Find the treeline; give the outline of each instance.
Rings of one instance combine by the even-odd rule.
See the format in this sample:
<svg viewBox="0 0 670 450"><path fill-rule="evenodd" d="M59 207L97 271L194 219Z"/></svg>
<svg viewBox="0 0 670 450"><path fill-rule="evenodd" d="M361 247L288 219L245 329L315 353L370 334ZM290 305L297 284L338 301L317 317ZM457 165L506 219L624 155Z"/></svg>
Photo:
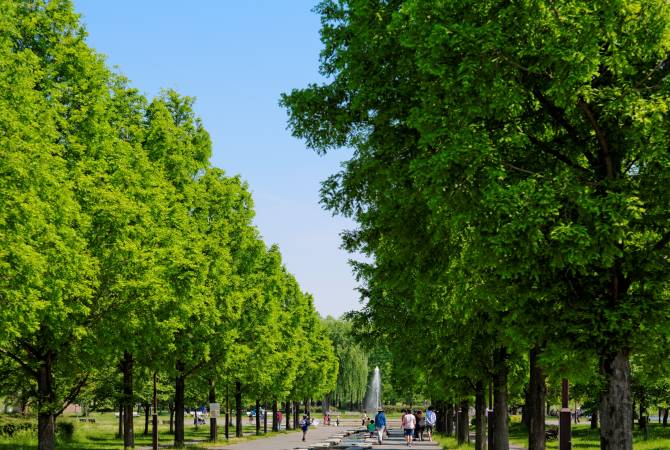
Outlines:
<svg viewBox="0 0 670 450"><path fill-rule="evenodd" d="M242 397L274 401L317 398L332 390L338 369L331 342L325 335L310 295L303 292L293 276L283 267L278 247L267 247L252 223L253 203L246 183L210 165L210 137L194 113L192 99L167 90L151 101L106 67L102 57L86 45L85 32L69 1L0 0L0 301L0 355L5 393L22 393L23 401L34 401L38 416L39 450L53 450L55 419L68 403L83 396L94 380L100 393L105 389L105 373L116 370L123 374L118 401L124 413L124 444L133 447L133 408L138 398L133 389L141 372L144 383L156 376L174 385L175 446L184 444L185 388L192 383L204 384L211 403L221 398L216 386L236 386L238 416Z"/></svg>
<svg viewBox="0 0 670 450"><path fill-rule="evenodd" d="M601 449L632 449L633 401L630 379L647 380L636 394L643 416L653 394L667 407L670 251L670 158L669 7L666 1L604 1L532 2L323 0L317 8L322 20L321 72L327 82L291 92L282 98L293 133L321 154L346 145L355 149L353 157L322 185L322 201L330 210L355 219L359 227L344 235L344 247L368 255L372 261L354 264L366 304L353 329L390 347L399 371L428 391L447 419L456 404L463 415L474 396L477 450L484 447L486 398L493 393L492 436L495 450L508 449L508 393L525 396L530 450L545 449L546 378L555 386L564 378L579 381L600 414Z"/></svg>

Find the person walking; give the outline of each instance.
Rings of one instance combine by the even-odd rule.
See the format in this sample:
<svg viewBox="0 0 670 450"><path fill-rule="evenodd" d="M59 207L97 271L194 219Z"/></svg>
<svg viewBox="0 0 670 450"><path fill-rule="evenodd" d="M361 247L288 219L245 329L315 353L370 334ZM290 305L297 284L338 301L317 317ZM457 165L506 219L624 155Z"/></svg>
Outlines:
<svg viewBox="0 0 670 450"><path fill-rule="evenodd" d="M420 439L422 441L424 440L423 435L426 425L426 421L422 411L421 410L417 410L416 417L416 423L417 421L415 436L416 439Z"/></svg>
<svg viewBox="0 0 670 450"><path fill-rule="evenodd" d="M374 420L376 427L378 443L380 446L382 443L386 427L386 418L384 412L382 408L380 408Z"/></svg>
<svg viewBox="0 0 670 450"><path fill-rule="evenodd" d="M416 425L416 418L409 409L406 413L402 418L402 422L406 444L408 447L412 447L413 436L415 431Z"/></svg>
<svg viewBox="0 0 670 450"><path fill-rule="evenodd" d="M432 406L429 406L429 407L426 413L426 431L428 435L428 439L432 442L432 438L433 430L436 424L436 420L437 420L436 414Z"/></svg>
<svg viewBox="0 0 670 450"><path fill-rule="evenodd" d="M303 415L303 418L300 423L303 435L302 436L302 441L306 441L306 434L308 430L310 422L309 421L308 417L305 415Z"/></svg>

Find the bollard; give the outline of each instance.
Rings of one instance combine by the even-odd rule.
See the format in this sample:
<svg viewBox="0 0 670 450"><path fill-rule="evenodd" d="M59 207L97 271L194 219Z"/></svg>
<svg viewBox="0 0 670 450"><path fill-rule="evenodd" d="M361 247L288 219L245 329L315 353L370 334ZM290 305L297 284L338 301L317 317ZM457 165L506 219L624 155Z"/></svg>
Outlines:
<svg viewBox="0 0 670 450"><path fill-rule="evenodd" d="M562 381L562 407L560 412L559 429L559 437L560 441L559 450L572 450L571 439L571 413L568 404L568 380L564 378Z"/></svg>

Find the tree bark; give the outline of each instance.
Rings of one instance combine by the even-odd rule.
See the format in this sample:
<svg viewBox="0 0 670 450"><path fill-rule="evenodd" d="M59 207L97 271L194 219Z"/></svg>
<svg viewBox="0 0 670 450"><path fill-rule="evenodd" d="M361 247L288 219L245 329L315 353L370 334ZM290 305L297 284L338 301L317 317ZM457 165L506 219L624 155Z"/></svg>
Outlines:
<svg viewBox="0 0 670 450"><path fill-rule="evenodd" d="M260 418L261 420L260 414L261 416L260 407L260 400L256 399L255 403L256 417L256 435L259 436L260 434Z"/></svg>
<svg viewBox="0 0 670 450"><path fill-rule="evenodd" d="M55 450L55 416L53 411L55 399L55 391L53 383L53 352L49 349L45 354L38 371L38 450Z"/></svg>
<svg viewBox="0 0 670 450"><path fill-rule="evenodd" d="M276 432L279 431L278 411L278 403L276 399L273 399L272 404L272 431Z"/></svg>
<svg viewBox="0 0 670 450"><path fill-rule="evenodd" d="M670 408L666 408L664 409L663 420L663 425L664 427L667 426L668 422L668 417L670 409Z"/></svg>
<svg viewBox="0 0 670 450"><path fill-rule="evenodd" d="M117 438L121 439L123 438L123 434L124 426L123 427L124 408L123 401L121 400L118 406L119 406L119 413Z"/></svg>
<svg viewBox="0 0 670 450"><path fill-rule="evenodd" d="M123 382L122 386L123 386L122 400L123 406L123 432L124 448L134 448L134 437L133 408L134 404L133 381L133 357L131 353L125 350L121 364Z"/></svg>
<svg viewBox="0 0 670 450"><path fill-rule="evenodd" d="M528 428L529 432L528 439L528 450L545 450L546 446L545 425L545 418L544 413L546 394L545 375L538 362L538 358L540 353L540 348L537 346L530 351L530 379L528 393L528 402L526 406L526 410L528 415Z"/></svg>
<svg viewBox="0 0 670 450"><path fill-rule="evenodd" d="M145 418L144 431L143 436L148 436L149 434L149 424L150 408L150 404L147 400L144 404Z"/></svg>
<svg viewBox="0 0 670 450"><path fill-rule="evenodd" d="M225 416L224 431L225 439L228 440L229 438L230 414L229 391L229 386L227 382L226 384L226 388L225 407Z"/></svg>
<svg viewBox="0 0 670 450"><path fill-rule="evenodd" d="M475 450L486 450L486 425L485 412L486 408L485 401L485 393L483 381L478 381L476 384L475 407Z"/></svg>
<svg viewBox="0 0 670 450"><path fill-rule="evenodd" d="M242 402L242 386L240 381L236 381L235 386L235 391L236 413L236 437L243 437L242 411L243 407Z"/></svg>
<svg viewBox="0 0 670 450"><path fill-rule="evenodd" d="M450 403L446 405L447 412L446 410L446 435L449 436L453 436L454 432L454 409L453 405Z"/></svg>
<svg viewBox="0 0 670 450"><path fill-rule="evenodd" d="M218 438L217 418L211 416L211 409L210 412L210 442L216 442ZM210 404L216 403L216 389L215 384L213 379L209 379L209 392L208 399Z"/></svg>
<svg viewBox="0 0 670 450"><path fill-rule="evenodd" d="M600 430L601 442L601 450L632 450L632 411L630 389L630 373L629 356L627 351L619 351L614 354L601 357L600 366L601 372L606 378L606 388L601 398L600 404L601 426Z"/></svg>
<svg viewBox="0 0 670 450"><path fill-rule="evenodd" d="M494 444L495 450L509 450L508 410L507 397L507 378L508 374L507 361L507 352L506 348L501 348L495 352L494 363L494 368L495 372L493 381L494 383Z"/></svg>
<svg viewBox="0 0 670 450"><path fill-rule="evenodd" d="M593 429L597 429L598 427L598 408L593 408L592 413L591 419L591 423L590 428Z"/></svg>
<svg viewBox="0 0 670 450"><path fill-rule="evenodd" d="M285 422L285 426L286 430L290 430L291 428L291 406L290 401L286 401L284 402Z"/></svg>
<svg viewBox="0 0 670 450"><path fill-rule="evenodd" d="M293 404L294 409L293 420L293 427L294 429L298 429L299 425L299 412L300 410L298 401L294 401Z"/></svg>
<svg viewBox="0 0 670 450"><path fill-rule="evenodd" d="M169 402L168 407L170 413L169 426L169 434L174 434L174 415L175 409L174 404L173 402Z"/></svg>
<svg viewBox="0 0 670 450"><path fill-rule="evenodd" d="M458 416L457 437L458 444L469 443L469 419L468 415L469 409L469 405L467 400L461 400Z"/></svg>
<svg viewBox="0 0 670 450"><path fill-rule="evenodd" d="M442 400L438 403L440 404L439 409L440 413L438 417L438 422L437 422L440 429L437 431L444 433L446 433L447 429L447 412L448 404L443 400Z"/></svg>
<svg viewBox="0 0 670 450"><path fill-rule="evenodd" d="M174 428L175 432L174 445L176 448L180 448L184 447L184 410L185 380L183 373L185 367L183 362L177 361L176 366L175 366L177 374L175 378L175 424Z"/></svg>

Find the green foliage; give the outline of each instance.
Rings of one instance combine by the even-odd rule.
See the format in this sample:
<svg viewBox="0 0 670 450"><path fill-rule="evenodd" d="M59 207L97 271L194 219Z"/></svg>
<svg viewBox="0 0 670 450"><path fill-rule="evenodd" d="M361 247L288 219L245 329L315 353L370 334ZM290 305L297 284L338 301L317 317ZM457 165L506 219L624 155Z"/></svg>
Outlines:
<svg viewBox="0 0 670 450"><path fill-rule="evenodd" d="M3 377L0 392L13 394L23 405L35 398L39 421L52 421L74 399L117 409L119 401L148 400L152 376L156 372L165 398L170 393L165 384L176 375L195 379L194 390L205 390L209 384L244 379L249 392L262 397L319 396L333 388L338 367L329 339L324 337L312 301L283 266L277 246L266 247L253 223L253 204L247 183L210 166L211 141L194 109L194 100L169 90L149 101L124 79L108 70L102 57L85 44L85 32L69 1L38 1L0 0L0 91L0 304L0 357ZM127 354L134 360L135 399L119 395L118 361ZM204 395L194 392L189 397L200 403Z"/></svg>
<svg viewBox="0 0 670 450"><path fill-rule="evenodd" d="M341 171L323 182L322 201L329 210L354 218L359 228L344 235L344 248L365 253L372 261L355 265L367 303L363 312L353 315L357 329L368 336L387 341L393 353L409 365L401 370L415 380L427 375L429 385L450 386L456 394L470 390L473 382L491 377L493 355L499 346L508 350L512 378L521 356L534 346L547 350L540 361L556 375L589 378L569 368L582 358L595 358L607 385L616 382L615 358L643 352L650 341L665 342L670 314L668 306L670 165L668 136L670 9L665 1L631 1L507 2L323 0L317 8L322 20L321 73L327 81L282 95L293 133L320 154L345 145L356 149ZM626 400L614 396L606 412L628 428ZM414 360L402 344L411 335L417 338L412 344ZM448 398L450 393L434 389L434 394Z"/></svg>

